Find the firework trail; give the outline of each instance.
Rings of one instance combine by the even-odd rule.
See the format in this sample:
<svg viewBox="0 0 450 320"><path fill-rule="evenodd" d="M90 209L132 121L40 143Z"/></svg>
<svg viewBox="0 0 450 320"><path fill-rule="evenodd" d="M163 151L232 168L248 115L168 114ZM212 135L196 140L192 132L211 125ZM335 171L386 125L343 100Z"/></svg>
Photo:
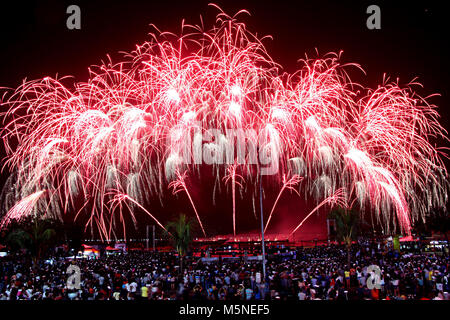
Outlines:
<svg viewBox="0 0 450 320"><path fill-rule="evenodd" d="M169 184L169 188L173 188L173 194L176 194L181 191L185 191L186 195L187 195L190 202L194 211L200 226L205 237L206 237L206 233L202 223L199 215L192 199L189 191L185 183L186 173L180 174L177 170L176 173L177 179L173 181Z"/></svg>
<svg viewBox="0 0 450 320"><path fill-rule="evenodd" d="M232 189L232 202L233 210L232 208L233 220L233 235L236 236L236 213L235 198L235 194L236 184L241 188L243 187L241 183L237 181L236 182L236 178L243 180L245 179L240 175L236 174L236 170L237 166L235 163L234 165L227 167L227 175L222 179L224 179L226 184L230 181L231 181Z"/></svg>
<svg viewBox="0 0 450 320"><path fill-rule="evenodd" d="M284 190L287 189L291 190L298 194L300 196L298 192L294 187L296 186L295 185L299 184L302 179L302 178L297 175L292 176L289 180L287 180L285 174L283 177L283 184L273 205L264 229L265 233L267 229L271 219L276 206Z"/></svg>
<svg viewBox="0 0 450 320"><path fill-rule="evenodd" d="M1 223L0 228L2 228L10 222L14 220L19 221L29 216L33 213L33 209L35 209L35 206L42 196L45 194L46 190L40 190L24 198L14 205L7 213L3 218Z"/></svg>
<svg viewBox="0 0 450 320"><path fill-rule="evenodd" d="M117 63L110 61L90 69L90 80L67 87L65 78L46 78L23 82L16 90L7 93L1 103L4 127L1 133L7 155L4 166L14 175L14 183L8 181L2 193L3 227L12 219L29 214L30 195L39 190L48 190L51 210L78 211L77 216L86 215L86 228L97 228L103 237L110 236L118 214L120 223L124 224L121 202L125 200L142 211L157 198L163 204L168 187L175 193L185 190L204 235L205 231L185 181L187 176L199 175L202 167L211 167L216 177L213 191L220 190L221 180L232 184L233 199L233 232L236 233L235 185L252 186L268 167L274 169L272 183L281 188L266 224L267 229L279 199L285 189L294 190L296 179L303 179L297 190L318 202L329 203L338 190L345 191L345 206L359 206L361 213L374 215L388 230L397 229L409 235L413 223L427 217L431 209L445 207L448 187L447 172L443 163L443 149L435 147L436 141L448 140L435 106L414 92L417 83L413 82L404 87L385 78L375 91L351 81L349 70L361 68L356 64L340 64L340 54L327 54L323 58L302 60L302 67L292 75L280 72L281 67L271 59L260 38L251 33L238 19L242 11L233 16L219 12L215 28L183 24L182 36L158 32ZM239 164L243 176L233 174L232 164ZM231 130L246 132L246 138L229 134ZM119 196L114 205L108 206L115 193ZM251 148L247 141L258 142L258 148ZM138 219L132 214L133 224ZM238 152L229 152L231 146Z"/></svg>
<svg viewBox="0 0 450 320"><path fill-rule="evenodd" d="M112 211L115 211L116 207L121 203L126 200L130 201L141 209L148 215L165 231L169 234L171 235L171 233L161 224L157 218L156 218L146 209L139 203L128 195L119 193L120 194L115 194L113 199L111 201L112 207L113 205ZM133 215L133 220L135 220L134 216ZM125 231L124 229L124 233L125 235Z"/></svg>
<svg viewBox="0 0 450 320"><path fill-rule="evenodd" d="M326 204L330 204L331 206L338 205L345 208L347 207L345 199L345 195L342 189L337 190L332 196L328 197L315 207L290 233L289 236L292 236L303 224L312 214L318 210L323 206Z"/></svg>

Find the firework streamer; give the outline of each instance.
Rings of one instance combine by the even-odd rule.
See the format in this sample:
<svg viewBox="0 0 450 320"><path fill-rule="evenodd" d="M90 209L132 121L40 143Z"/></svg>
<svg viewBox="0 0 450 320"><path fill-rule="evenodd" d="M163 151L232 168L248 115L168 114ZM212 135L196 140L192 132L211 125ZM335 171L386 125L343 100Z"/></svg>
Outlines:
<svg viewBox="0 0 450 320"><path fill-rule="evenodd" d="M24 198L15 204L6 214L2 219L0 224L0 228L6 227L11 221L15 220L20 221L29 216L31 216L36 205L42 196L45 194L46 190L40 190Z"/></svg>
<svg viewBox="0 0 450 320"><path fill-rule="evenodd" d="M295 192L296 194L300 196L300 195L294 187L299 184L302 179L302 177L295 175L293 176L288 180L284 174L283 179L283 184L273 205L264 229L265 233L267 229L271 220L273 213L278 202L282 194L285 189L288 189Z"/></svg>
<svg viewBox="0 0 450 320"><path fill-rule="evenodd" d="M235 179L239 179L244 180L244 179L241 175L237 174L236 175L236 171L237 165L235 164L228 167L227 168L227 175L223 178L226 184L227 183L231 180L232 192L232 206L233 214L232 212L233 220L233 235L236 236L236 205L235 201L236 185L237 185L241 188L243 188L242 184L238 181Z"/></svg>
<svg viewBox="0 0 450 320"><path fill-rule="evenodd" d="M184 171L181 175L179 171L176 171L176 173L177 179L173 181L169 184L169 188L173 188L173 194L176 194L181 191L184 191L188 197L189 200L194 211L200 226L205 237L206 237L206 234L202 223L199 215L192 199L188 189L185 182L186 174Z"/></svg>
<svg viewBox="0 0 450 320"><path fill-rule="evenodd" d="M290 233L289 236L292 236L303 224L309 217L323 206L326 204L330 204L331 206L338 205L339 205L345 208L347 205L345 199L346 198L344 193L342 189L336 191L333 195L328 197L316 206Z"/></svg>
<svg viewBox="0 0 450 320"><path fill-rule="evenodd" d="M146 209L138 202L127 194L120 193L116 193L111 201L111 205L113 206L113 209L121 203L126 200L128 200L141 209L155 221L163 230L167 232L171 235L164 226L160 223L158 219L157 219ZM134 220L134 215L133 218Z"/></svg>

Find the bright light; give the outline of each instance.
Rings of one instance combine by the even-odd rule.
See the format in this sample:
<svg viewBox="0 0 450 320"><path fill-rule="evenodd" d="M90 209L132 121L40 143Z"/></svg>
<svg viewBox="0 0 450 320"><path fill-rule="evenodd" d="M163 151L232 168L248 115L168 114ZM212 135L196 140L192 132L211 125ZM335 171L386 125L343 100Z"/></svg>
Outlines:
<svg viewBox="0 0 450 320"><path fill-rule="evenodd" d="M231 89L231 94L234 96L240 96L242 95L242 91L241 87L237 85L233 85Z"/></svg>
<svg viewBox="0 0 450 320"><path fill-rule="evenodd" d="M167 91L167 95L168 99L176 103L178 103L180 102L180 98L178 92L174 89L170 89Z"/></svg>
<svg viewBox="0 0 450 320"><path fill-rule="evenodd" d="M229 106L229 112L235 116L237 118L241 116L241 108L242 108L240 104L235 102L231 102Z"/></svg>

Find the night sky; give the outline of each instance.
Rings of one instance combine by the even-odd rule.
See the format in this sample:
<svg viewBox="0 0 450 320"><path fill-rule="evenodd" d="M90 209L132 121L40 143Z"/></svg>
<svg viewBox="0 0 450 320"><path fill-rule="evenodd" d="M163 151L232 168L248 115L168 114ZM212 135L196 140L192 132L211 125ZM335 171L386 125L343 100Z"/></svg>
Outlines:
<svg viewBox="0 0 450 320"><path fill-rule="evenodd" d="M343 51L342 62L358 62L368 75L356 71L351 77L365 86L375 88L382 80L385 72L392 80L399 78L399 83L405 85L415 78L425 87L416 91L423 96L436 93L442 95L429 100L438 106L444 128L449 129L450 94L449 79L450 69L449 58L450 25L446 16L447 12L442 5L428 1L413 3L406 1L327 1L242 1L214 1L227 13L232 15L241 9L247 9L252 15L241 15L249 30L261 36L270 34L274 39L263 42L273 59L284 67L284 71L292 73L299 67L298 59L317 56L316 50L321 54ZM4 2L0 11L0 87L16 88L24 78L33 79L48 76L73 75L77 81L86 81L88 77L88 66L102 63L108 53L116 62L121 58L120 51L132 51L137 44L149 39L147 33L153 30L148 24L154 24L162 31L179 32L182 19L191 24L197 24L201 14L207 26L212 26L218 10L208 5L209 1L91 1L56 1ZM212 208L207 200L200 201L199 209L212 229L219 233L231 232L231 217L229 213L231 203L230 199L222 201L218 208ZM66 7L75 3L81 7L81 30L67 30L66 25ZM381 30L369 30L366 26L366 9L371 3L381 7ZM242 204L242 229L250 230L259 226L248 205ZM178 214L176 208L182 208L189 213L189 205L182 200L186 197L180 196L176 203L164 209L168 216ZM299 210L297 205L287 198L280 202L280 211ZM205 197L199 189L195 195L199 200ZM273 201L268 190L267 206ZM5 155L1 146L1 159ZM155 206L152 210L163 210ZM2 182L6 175L3 171ZM219 220L216 216L225 217Z"/></svg>

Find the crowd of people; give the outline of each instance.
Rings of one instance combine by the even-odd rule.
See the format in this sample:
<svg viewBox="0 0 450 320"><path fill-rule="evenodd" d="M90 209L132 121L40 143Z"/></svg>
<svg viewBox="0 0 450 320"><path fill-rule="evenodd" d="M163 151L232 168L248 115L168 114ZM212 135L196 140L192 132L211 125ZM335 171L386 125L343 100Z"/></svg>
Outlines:
<svg viewBox="0 0 450 320"><path fill-rule="evenodd" d="M249 260L246 254L229 260L220 258L214 261L192 256L185 257L181 263L175 252L131 252L112 255L103 255L96 259L70 259L60 254L55 254L40 261L33 260L26 255L14 254L0 258L0 300L405 300L418 299L449 300L449 254L421 253L408 253L400 252L376 243L361 242L352 245L349 254L345 246L331 245L308 248L295 248L273 247L266 264L266 279L262 274L262 264L260 260ZM70 279L67 270L72 263L81 270L79 286ZM371 265L378 265L380 272L369 270Z"/></svg>

